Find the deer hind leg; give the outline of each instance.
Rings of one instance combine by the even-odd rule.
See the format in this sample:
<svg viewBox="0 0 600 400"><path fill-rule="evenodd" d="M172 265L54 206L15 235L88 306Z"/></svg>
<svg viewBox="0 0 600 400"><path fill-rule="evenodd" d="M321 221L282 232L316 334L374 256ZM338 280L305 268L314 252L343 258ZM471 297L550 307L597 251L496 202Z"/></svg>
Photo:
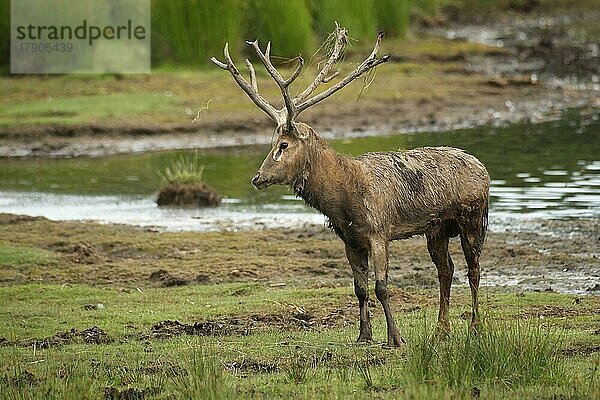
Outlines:
<svg viewBox="0 0 600 400"><path fill-rule="evenodd" d="M461 232L461 243L463 251L468 268L468 276L472 299L472 308L471 329L476 332L479 321L478 300L478 294L480 278L480 268L479 261L481 250L481 245L478 240L478 235L476 231L473 235L472 231Z"/></svg>
<svg viewBox="0 0 600 400"><path fill-rule="evenodd" d="M368 287L368 258L366 252L360 252L346 245L346 254L352 269L354 280L354 288L356 296L359 302L360 314L360 330L357 342L368 342L372 341L372 330L368 306L368 300L369 296Z"/></svg>
<svg viewBox="0 0 600 400"><path fill-rule="evenodd" d="M478 294L480 279L480 256L485 237L487 226L487 215L488 211L487 200L480 206L470 211L462 218L460 230L461 244L468 268L468 276L472 297L472 308L471 329L476 332L479 321L478 300Z"/></svg>
<svg viewBox="0 0 600 400"><path fill-rule="evenodd" d="M440 301L438 320L438 329L441 334L447 335L450 330L449 319L448 315L451 289L451 284L454 271L454 266L448 250L449 237L443 230L427 235L427 247L431 258L436 266L438 273L440 292Z"/></svg>
<svg viewBox="0 0 600 400"><path fill-rule="evenodd" d="M387 288L388 262L388 253L387 242L377 242L371 244L371 250L369 253L369 264L374 269L376 281L375 284L375 292L377 297L383 308L386 317L388 340L387 345L390 347L399 347L406 342L400 335L396 327L391 310L389 306L389 296Z"/></svg>

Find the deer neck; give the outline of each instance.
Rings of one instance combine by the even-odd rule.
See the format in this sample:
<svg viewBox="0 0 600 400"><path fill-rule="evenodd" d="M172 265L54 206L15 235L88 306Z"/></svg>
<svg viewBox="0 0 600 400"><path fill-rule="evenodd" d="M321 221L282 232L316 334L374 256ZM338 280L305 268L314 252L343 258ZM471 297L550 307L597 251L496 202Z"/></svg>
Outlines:
<svg viewBox="0 0 600 400"><path fill-rule="evenodd" d="M316 209L331 219L335 219L336 215L343 206L344 199L348 198L347 193L350 188L349 182L351 182L354 169L352 165L352 160L336 152L322 138L315 138L310 145L305 165L301 175L297 179L293 187L296 194L302 198L312 207Z"/></svg>

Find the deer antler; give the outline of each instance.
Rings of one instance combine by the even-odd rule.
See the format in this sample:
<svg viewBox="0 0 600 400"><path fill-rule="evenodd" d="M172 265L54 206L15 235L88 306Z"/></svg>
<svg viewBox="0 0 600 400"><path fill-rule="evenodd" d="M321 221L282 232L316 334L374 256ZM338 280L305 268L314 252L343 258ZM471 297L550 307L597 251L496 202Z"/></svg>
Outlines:
<svg viewBox="0 0 600 400"><path fill-rule="evenodd" d="M276 122L278 126L285 126L286 131L291 132L293 121L304 110L330 96L366 72L380 64L386 62L390 59L391 55L387 54L378 59L377 55L384 33L379 31L373 50L370 55L347 76L327 90L309 98L319 85L330 81L337 76L338 72L328 75L333 65L338 62L344 48L348 43L347 29L339 27L336 21L335 42L333 51L313 82L297 96L292 98L289 92L289 87L299 76L304 64L303 58L298 55L298 65L292 74L288 79L284 79L271 62L270 57L271 42L268 43L264 52L259 47L258 40L252 41L246 41L246 44L253 47L258 57L281 90L284 101L284 107L277 109L271 105L259 94L254 67L247 59L246 64L250 74L250 83L242 76L230 57L227 43L224 48L225 64L212 56L211 61L221 68L229 71L237 83L256 104Z"/></svg>
<svg viewBox="0 0 600 400"><path fill-rule="evenodd" d="M224 49L224 55L226 62L224 63L213 57L211 57L211 61L221 68L230 72L234 79L255 104L256 104L277 123L278 126L284 124L286 117L284 109L278 110L267 102L258 92L257 82L254 69L250 61L246 60L246 64L249 70L250 74L251 83L248 83L245 78L241 74L233 62L229 53L228 47L228 43L226 43Z"/></svg>
<svg viewBox="0 0 600 400"><path fill-rule="evenodd" d="M289 87L294 80L298 77L304 65L304 61L302 57L298 55L298 66L291 76L286 81L272 64L270 60L270 52L271 42L268 42L265 52L263 53L260 48L257 40L253 41L246 41L246 44L252 46L265 67L280 89L284 100L286 112L286 130L290 131L293 119L297 115L295 103L291 97L289 91Z"/></svg>

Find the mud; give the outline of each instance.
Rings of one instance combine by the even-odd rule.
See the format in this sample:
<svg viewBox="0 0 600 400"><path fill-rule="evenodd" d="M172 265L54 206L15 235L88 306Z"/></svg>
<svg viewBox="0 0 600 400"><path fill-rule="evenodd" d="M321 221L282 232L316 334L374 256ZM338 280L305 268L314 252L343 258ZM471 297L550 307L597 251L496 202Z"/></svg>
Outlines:
<svg viewBox="0 0 600 400"><path fill-rule="evenodd" d="M165 339L181 335L214 336L227 336L232 335L245 336L261 332L270 331L274 329L282 331L315 330L336 326L344 326L352 324L355 316L354 307L347 307L343 309L336 309L313 311L307 311L299 309L292 313L280 314L255 314L210 320L199 321L189 324L171 320L167 320L156 323L151 329L148 338Z"/></svg>
<svg viewBox="0 0 600 400"><path fill-rule="evenodd" d="M104 400L143 400L147 398L156 396L160 392L160 388L147 388L143 389L129 388L121 390L113 387L105 387L104 392Z"/></svg>
<svg viewBox="0 0 600 400"><path fill-rule="evenodd" d="M97 252L95 248L88 243L84 242L80 242L73 245L62 248L59 251L63 252L67 259L75 263L88 264L93 264L108 260L104 256Z"/></svg>
<svg viewBox="0 0 600 400"><path fill-rule="evenodd" d="M186 285L190 283L187 279L179 277L174 276L170 273L163 269L161 269L156 271L152 272L148 278L150 281L158 283L160 286L165 287L182 286Z"/></svg>
<svg viewBox="0 0 600 400"><path fill-rule="evenodd" d="M466 59L467 70L473 72L514 77L534 78L535 83L541 82L552 87L572 86L576 84L586 83L591 87L593 83L597 83L600 72L600 58L598 37L588 33L586 27L592 24L600 18L600 12L591 10L586 12L576 11L559 15L544 15L540 13L534 13L530 15L503 15L492 20L482 21L464 20L460 23L460 18L452 18L452 22L434 30L437 34L441 34L451 39L472 41L494 46L506 51L488 52L483 59Z"/></svg>
<svg viewBox="0 0 600 400"><path fill-rule="evenodd" d="M156 202L158 206L174 206L197 207L217 207L221 202L221 197L215 189L206 184L169 184L160 189Z"/></svg>
<svg viewBox="0 0 600 400"><path fill-rule="evenodd" d="M325 227L308 225L303 228L254 231L210 233L162 233L118 225L104 225L89 223L55 222L46 219L0 214L0 235L5 245L30 246L56 252L60 268L52 263L42 262L33 268L6 265L0 268L0 280L9 284L17 284L31 282L103 285L134 291L138 288L179 286L185 284L218 284L224 282L254 282L274 287L290 285L302 287L352 286L351 270L346 259L342 242ZM548 290L581 295L597 295L600 284L600 225L597 220L574 219L570 220L532 220L509 227L504 226L489 232L481 258L481 286L489 288L505 288L519 292ZM427 300L407 295L403 288L436 288L438 284L436 268L431 262L423 236L390 243L390 286L397 290L398 305L406 309ZM466 267L459 240L451 240L450 250L455 266L453 287L467 287ZM67 250L81 247L80 243L86 243L85 249L93 248L98 257L82 258L80 254L74 257ZM77 260L99 261L89 264Z"/></svg>
<svg viewBox="0 0 600 400"><path fill-rule="evenodd" d="M112 343L113 339L103 330L96 326L81 331L75 328L55 334L54 336L43 339L34 339L19 343L9 343L12 345L19 345L28 347L47 348L76 343L97 344L105 344Z"/></svg>

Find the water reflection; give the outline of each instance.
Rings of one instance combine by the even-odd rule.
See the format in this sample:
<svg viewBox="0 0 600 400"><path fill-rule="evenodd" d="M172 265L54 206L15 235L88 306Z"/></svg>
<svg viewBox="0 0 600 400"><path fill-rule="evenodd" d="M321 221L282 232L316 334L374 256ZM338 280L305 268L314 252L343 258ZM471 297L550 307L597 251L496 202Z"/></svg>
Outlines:
<svg viewBox="0 0 600 400"><path fill-rule="evenodd" d="M323 218L297 200L286 188L274 188L260 192L253 189L249 182L267 151L266 145L203 150L204 178L227 199L222 208L205 210L158 209L153 202L153 194L160 185L159 171L168 164L177 152L161 152L93 158L61 159L0 159L0 212L45 216L52 219L86 219L160 227L166 229L212 230L283 226L297 226L307 223L323 223ZM487 127L449 132L350 139L331 142L342 153L355 155L370 151L444 145L462 148L478 157L485 163L493 178L491 190L491 229L502 229L507 225L519 225L522 221L537 218L600 218L600 121L598 114L572 111L559 120L537 125L517 125L503 128Z"/></svg>

